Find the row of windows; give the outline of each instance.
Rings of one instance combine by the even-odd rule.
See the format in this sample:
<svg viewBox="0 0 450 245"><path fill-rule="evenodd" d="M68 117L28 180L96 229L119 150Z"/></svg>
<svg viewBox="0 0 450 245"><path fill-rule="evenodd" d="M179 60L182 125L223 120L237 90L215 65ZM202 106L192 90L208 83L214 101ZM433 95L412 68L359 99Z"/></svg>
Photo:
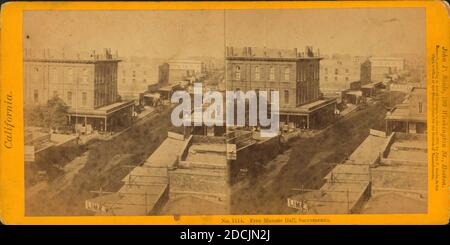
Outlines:
<svg viewBox="0 0 450 245"><path fill-rule="evenodd" d="M131 72L132 76L135 77L136 77L136 71L134 70L132 71ZM122 72L123 76L126 76L126 70L123 70ZM145 71L143 71L143 75L147 75L147 72Z"/></svg>
<svg viewBox="0 0 450 245"><path fill-rule="evenodd" d="M283 73L283 77L285 81L289 81L290 79L291 69L289 68L284 68ZM259 66L255 66L257 67L254 67L255 79L256 80L261 80L261 69ZM274 81L275 79L275 68L273 67L269 67L269 79L270 81ZM235 79L237 80L241 80L241 70L240 66L236 66L235 69Z"/></svg>
<svg viewBox="0 0 450 245"><path fill-rule="evenodd" d="M131 83L136 83L137 79L132 78L134 79L130 80L133 82ZM122 83L125 84L126 83L126 79L124 79L126 78L122 79ZM142 83L147 83L147 81L148 80L144 79L143 78Z"/></svg>
<svg viewBox="0 0 450 245"><path fill-rule="evenodd" d="M67 105L72 105L72 95L73 95L71 91L68 91L67 93L66 100L67 101L65 101ZM34 103L38 103L39 101L39 92L36 88L34 91L33 97L34 99ZM87 94L86 92L82 92L82 104L84 107L87 103ZM58 91L54 90L56 91L53 91L53 97L59 97Z"/></svg>
<svg viewBox="0 0 450 245"><path fill-rule="evenodd" d="M339 74L339 69L335 68L334 70L334 74L337 75ZM324 71L327 75L328 73L328 68L324 68ZM349 73L349 69L345 69L345 73Z"/></svg>
<svg viewBox="0 0 450 245"><path fill-rule="evenodd" d="M284 104L289 104L289 90L284 90ZM271 97L271 92L276 90L271 89L270 88L268 92L267 90L267 97L269 98L267 98L269 102L270 102L272 98ZM235 92L237 91L241 91L241 89L236 87ZM257 96L259 94L259 90L257 90L256 92Z"/></svg>
<svg viewBox="0 0 450 245"><path fill-rule="evenodd" d="M55 67L49 69L49 81L53 83L57 83L58 81L58 69ZM89 69L85 68L82 68L79 75L81 84L82 83L88 83L89 73ZM66 73L67 81L71 83L75 82L74 81L74 69L72 68L67 68L65 69ZM33 71L34 71L33 77L36 81L36 79L40 79L40 68L38 67L34 67Z"/></svg>
<svg viewBox="0 0 450 245"><path fill-rule="evenodd" d="M324 81L328 81L328 76L324 76ZM338 77L336 75L334 78L334 81L338 81ZM345 77L345 81L349 81L349 77Z"/></svg>

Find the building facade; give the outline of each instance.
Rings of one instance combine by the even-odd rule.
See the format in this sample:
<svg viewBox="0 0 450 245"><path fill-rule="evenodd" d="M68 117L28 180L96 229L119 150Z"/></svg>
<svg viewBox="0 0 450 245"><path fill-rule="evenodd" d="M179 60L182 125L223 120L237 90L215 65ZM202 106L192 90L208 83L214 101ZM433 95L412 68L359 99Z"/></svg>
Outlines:
<svg viewBox="0 0 450 245"><path fill-rule="evenodd" d="M117 72L118 64L120 60L108 50L103 53L73 53L65 51L60 52L56 52L49 50L35 51L28 49L24 51L24 102L26 106L41 105L46 104L52 97L57 97L63 100L68 107L69 115L68 119L70 123L81 124L86 128L88 123L90 128L106 130L108 125L112 126L115 125L115 121L122 121L114 116L117 110L128 113L132 111L131 107L118 102L117 77ZM116 104L119 108L110 106Z"/></svg>
<svg viewBox="0 0 450 245"><path fill-rule="evenodd" d="M164 66L157 61L147 60L140 60L131 59L120 62L118 66L118 92L123 100L133 100L138 101L141 94L147 91L148 86L154 84L167 82L165 76L168 72L164 70Z"/></svg>
<svg viewBox="0 0 450 245"><path fill-rule="evenodd" d="M426 88L413 88L406 98L404 102L396 106L392 111L388 112L385 119L386 121L386 131L389 135L392 132L414 133L421 134L427 134L427 103Z"/></svg>
<svg viewBox="0 0 450 245"><path fill-rule="evenodd" d="M169 68L169 72L168 77L169 83L176 83L190 78L196 76L198 76L203 73L205 68L203 62L198 60L169 60L168 62Z"/></svg>
<svg viewBox="0 0 450 245"><path fill-rule="evenodd" d="M239 90L244 92L251 91L279 91L280 118L280 122L288 124L290 127L303 128L313 128L320 127L319 123L312 123L320 120L316 120L316 114L325 109L325 115L331 110L334 114L335 101L322 99L319 82L320 61L321 57L308 46L304 52L298 52L298 49L287 50L247 47L241 48L231 47L227 47L226 58L226 87L228 91L235 91ZM329 120L322 117L324 124Z"/></svg>
<svg viewBox="0 0 450 245"><path fill-rule="evenodd" d="M350 88L350 84L360 80L360 71L362 62L360 57L352 57L348 55L334 55L320 61L320 83L322 91L331 91L338 92Z"/></svg>
<svg viewBox="0 0 450 245"><path fill-rule="evenodd" d="M383 82L387 77L387 75L397 73L403 71L405 63L403 58L387 57L371 57L361 64L361 79L362 84L366 84L376 82Z"/></svg>

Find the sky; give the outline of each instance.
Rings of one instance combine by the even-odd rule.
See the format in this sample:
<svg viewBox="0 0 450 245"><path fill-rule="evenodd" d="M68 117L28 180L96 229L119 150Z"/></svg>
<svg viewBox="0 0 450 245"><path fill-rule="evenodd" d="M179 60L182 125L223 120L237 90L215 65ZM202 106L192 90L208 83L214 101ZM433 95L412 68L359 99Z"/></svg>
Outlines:
<svg viewBox="0 0 450 245"><path fill-rule="evenodd" d="M425 10L420 8L361 8L357 9L304 9L264 10L198 10L182 11L178 10L112 11L30 11L24 12L23 47L39 49L45 48L58 49L64 48L79 51L100 50L107 48L118 51L120 56L147 56L151 58L183 58L193 56L208 56L223 57L225 46L243 46L281 48L291 49L296 48L303 49L307 44L319 48L322 54L343 53L358 55L386 56L392 53L404 53L425 54Z"/></svg>

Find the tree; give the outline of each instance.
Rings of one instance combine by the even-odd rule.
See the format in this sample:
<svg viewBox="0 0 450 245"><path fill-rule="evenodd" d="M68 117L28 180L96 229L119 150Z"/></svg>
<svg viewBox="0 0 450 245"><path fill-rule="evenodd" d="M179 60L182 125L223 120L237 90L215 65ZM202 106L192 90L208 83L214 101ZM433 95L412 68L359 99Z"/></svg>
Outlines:
<svg viewBox="0 0 450 245"><path fill-rule="evenodd" d="M67 123L67 119L68 107L63 100L56 96L47 102L47 105L39 105L32 107L28 107L24 108L25 122L27 126L31 126L44 127L50 129L56 129L66 125Z"/></svg>
<svg viewBox="0 0 450 245"><path fill-rule="evenodd" d="M66 125L67 121L68 107L63 100L56 96L55 96L47 102L46 121L47 127L51 129L56 129Z"/></svg>

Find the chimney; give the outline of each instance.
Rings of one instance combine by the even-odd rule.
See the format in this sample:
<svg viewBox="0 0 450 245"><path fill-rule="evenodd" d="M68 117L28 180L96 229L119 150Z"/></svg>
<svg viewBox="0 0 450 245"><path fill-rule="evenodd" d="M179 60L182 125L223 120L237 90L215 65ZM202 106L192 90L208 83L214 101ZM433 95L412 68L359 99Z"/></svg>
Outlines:
<svg viewBox="0 0 450 245"><path fill-rule="evenodd" d="M247 47L244 47L243 50L243 56L247 56Z"/></svg>
<svg viewBox="0 0 450 245"><path fill-rule="evenodd" d="M249 56L253 56L252 53L251 47L248 47L248 50Z"/></svg>
<svg viewBox="0 0 450 245"><path fill-rule="evenodd" d="M297 48L294 48L294 51L295 57L298 57L298 52Z"/></svg>

